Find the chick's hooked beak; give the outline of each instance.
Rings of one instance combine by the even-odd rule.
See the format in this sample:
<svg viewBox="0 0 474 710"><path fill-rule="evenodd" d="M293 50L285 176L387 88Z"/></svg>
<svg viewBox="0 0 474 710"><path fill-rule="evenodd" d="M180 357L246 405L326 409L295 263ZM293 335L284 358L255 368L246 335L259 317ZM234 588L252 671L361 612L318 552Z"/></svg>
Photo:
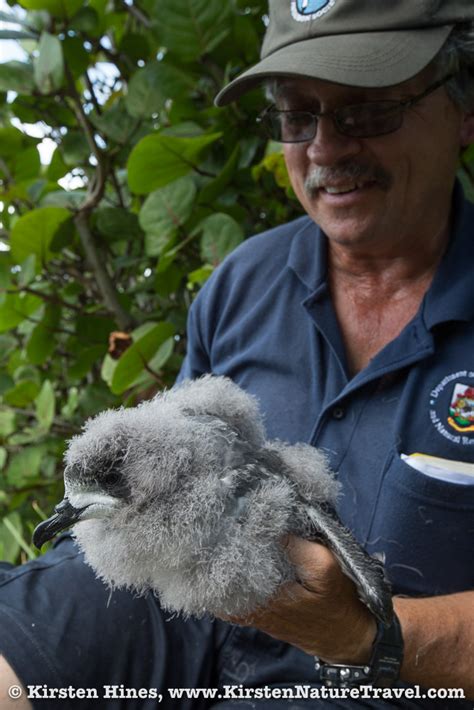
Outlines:
<svg viewBox="0 0 474 710"><path fill-rule="evenodd" d="M33 535L33 543L39 550L44 543L52 539L58 533L68 528L81 519L81 515L88 506L80 508L75 508L70 502L66 496L54 509L55 514L46 520L40 523L35 529Z"/></svg>

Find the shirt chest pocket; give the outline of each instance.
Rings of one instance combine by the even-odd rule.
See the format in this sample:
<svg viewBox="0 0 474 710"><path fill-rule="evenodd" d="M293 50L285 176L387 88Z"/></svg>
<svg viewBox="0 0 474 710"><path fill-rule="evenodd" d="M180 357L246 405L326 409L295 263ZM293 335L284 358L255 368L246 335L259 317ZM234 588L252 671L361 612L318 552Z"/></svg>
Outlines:
<svg viewBox="0 0 474 710"><path fill-rule="evenodd" d="M413 468L400 458L399 451L392 449L378 495L369 535L369 551L384 551L387 574L393 585L395 593L414 595L435 595L453 593L474 588L474 478L472 485L463 485L433 478Z"/></svg>

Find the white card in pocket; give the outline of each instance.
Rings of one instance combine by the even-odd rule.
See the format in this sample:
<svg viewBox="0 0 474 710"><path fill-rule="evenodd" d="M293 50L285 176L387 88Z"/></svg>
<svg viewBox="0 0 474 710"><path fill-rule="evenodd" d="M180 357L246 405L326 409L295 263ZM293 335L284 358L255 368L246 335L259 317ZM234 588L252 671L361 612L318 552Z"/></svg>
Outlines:
<svg viewBox="0 0 474 710"><path fill-rule="evenodd" d="M470 463L461 461L446 459L417 452L409 455L401 454L400 458L407 464L413 468L426 475L447 482L457 484L474 486L474 463Z"/></svg>

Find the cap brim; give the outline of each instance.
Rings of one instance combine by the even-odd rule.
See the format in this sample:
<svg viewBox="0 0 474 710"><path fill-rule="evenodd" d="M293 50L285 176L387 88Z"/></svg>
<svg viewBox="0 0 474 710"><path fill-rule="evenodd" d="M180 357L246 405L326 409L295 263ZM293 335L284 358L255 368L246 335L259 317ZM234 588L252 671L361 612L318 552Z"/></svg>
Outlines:
<svg viewBox="0 0 474 710"><path fill-rule="evenodd" d="M217 106L224 106L271 77L286 76L297 76L321 79L340 84L369 88L391 86L410 79L426 67L439 51L454 27L450 25L431 28L386 32L370 32L358 34L332 35L318 37L288 45L276 51L242 74L221 90L214 101Z"/></svg>

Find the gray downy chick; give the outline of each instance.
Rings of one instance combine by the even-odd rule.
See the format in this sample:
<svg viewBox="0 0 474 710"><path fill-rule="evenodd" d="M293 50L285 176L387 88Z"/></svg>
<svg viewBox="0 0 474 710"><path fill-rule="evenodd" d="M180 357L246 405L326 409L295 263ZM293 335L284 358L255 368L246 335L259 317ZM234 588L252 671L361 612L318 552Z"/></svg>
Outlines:
<svg viewBox="0 0 474 710"><path fill-rule="evenodd" d="M33 540L38 547L58 532L74 524L73 535L96 574L112 588L127 587L141 594L153 589L165 608L189 615L245 615L266 603L282 584L297 578L281 543L288 533L320 542L333 551L345 573L355 582L360 598L381 622L389 624L393 613L390 589L381 562L368 556L337 518L334 509L339 487L320 451L306 444L289 445L267 440L256 400L227 378L207 375L197 380L186 382L134 408L105 411L87 422L82 434L71 439L65 457L65 498L55 509L55 514L36 528Z"/></svg>

